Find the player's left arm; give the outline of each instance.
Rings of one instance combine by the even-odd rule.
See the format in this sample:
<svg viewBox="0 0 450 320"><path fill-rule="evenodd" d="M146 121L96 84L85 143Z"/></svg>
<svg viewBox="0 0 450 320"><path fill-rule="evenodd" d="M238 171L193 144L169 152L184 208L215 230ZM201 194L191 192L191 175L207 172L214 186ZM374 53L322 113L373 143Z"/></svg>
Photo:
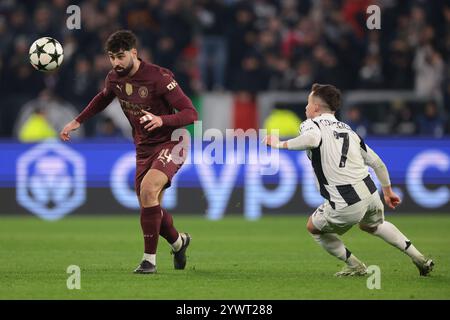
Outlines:
<svg viewBox="0 0 450 320"><path fill-rule="evenodd" d="M371 167L374 171L377 177L381 184L384 198L385 202L391 209L395 209L401 202L400 198L392 189L391 183L388 170L385 164L381 159L369 146L365 144L364 140L360 137L361 154L362 154L365 164Z"/></svg>
<svg viewBox="0 0 450 320"><path fill-rule="evenodd" d="M157 91L169 104L171 106L179 112L174 114L157 116L149 112L142 110L145 114L140 120L141 124L149 121L144 127L147 131L151 131L159 127L164 126L180 127L188 125L192 123L198 119L198 114L190 99L186 95L178 84L169 73L163 74L157 83Z"/></svg>
<svg viewBox="0 0 450 320"><path fill-rule="evenodd" d="M295 138L284 141L280 141L278 137L273 135L267 136L264 140L264 142L272 147L281 149L298 150L302 150L313 149L319 146L321 141L321 132L315 123L311 120L306 120L301 126L300 131L300 135Z"/></svg>

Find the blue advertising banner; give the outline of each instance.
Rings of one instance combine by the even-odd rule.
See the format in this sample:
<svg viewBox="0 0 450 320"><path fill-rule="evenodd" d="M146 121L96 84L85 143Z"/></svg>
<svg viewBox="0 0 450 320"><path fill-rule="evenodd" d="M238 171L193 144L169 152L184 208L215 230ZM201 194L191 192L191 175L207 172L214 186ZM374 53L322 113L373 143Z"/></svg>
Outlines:
<svg viewBox="0 0 450 320"><path fill-rule="evenodd" d="M68 214L125 213L140 212L134 188L135 158L134 147L129 141L90 141L86 142L66 143L51 141L38 144L23 144L7 141L0 142L1 153L0 162L0 213L5 214L31 213L50 220L58 219ZM221 149L201 142L192 146L190 155L172 182L172 186L165 191L164 206L175 213L192 213L203 214L210 219L219 219L228 214L242 214L249 219L257 219L264 214L310 214L323 200L316 188L314 174L305 152L283 151L262 156L251 142L243 148ZM450 140L410 139L367 139L366 143L380 156L388 167L393 185L404 201L396 212L450 212ZM256 155L257 162L252 162L249 156ZM377 178L371 170L373 176L380 190Z"/></svg>

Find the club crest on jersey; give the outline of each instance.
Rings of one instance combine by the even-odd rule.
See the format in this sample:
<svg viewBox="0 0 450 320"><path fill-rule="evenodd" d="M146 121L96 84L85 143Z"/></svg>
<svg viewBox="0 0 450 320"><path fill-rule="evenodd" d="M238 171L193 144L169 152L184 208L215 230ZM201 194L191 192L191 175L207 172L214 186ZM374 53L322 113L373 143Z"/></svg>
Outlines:
<svg viewBox="0 0 450 320"><path fill-rule="evenodd" d="M130 96L133 92L133 88L131 84L130 83L126 83L125 86L125 92L128 93L126 94Z"/></svg>
<svg viewBox="0 0 450 320"><path fill-rule="evenodd" d="M146 98L148 95L148 91L147 87L143 86L141 86L138 91L140 97L142 98Z"/></svg>

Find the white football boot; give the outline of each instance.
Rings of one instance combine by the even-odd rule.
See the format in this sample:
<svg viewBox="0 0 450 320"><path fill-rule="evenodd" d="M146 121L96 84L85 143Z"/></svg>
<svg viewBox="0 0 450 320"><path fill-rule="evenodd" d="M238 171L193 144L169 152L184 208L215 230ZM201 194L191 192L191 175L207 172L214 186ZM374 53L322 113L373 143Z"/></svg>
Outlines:
<svg viewBox="0 0 450 320"><path fill-rule="evenodd" d="M336 277L349 276L363 276L367 274L367 268L365 264L361 262L358 265L354 266L350 266L346 265L342 270L336 273L335 274Z"/></svg>

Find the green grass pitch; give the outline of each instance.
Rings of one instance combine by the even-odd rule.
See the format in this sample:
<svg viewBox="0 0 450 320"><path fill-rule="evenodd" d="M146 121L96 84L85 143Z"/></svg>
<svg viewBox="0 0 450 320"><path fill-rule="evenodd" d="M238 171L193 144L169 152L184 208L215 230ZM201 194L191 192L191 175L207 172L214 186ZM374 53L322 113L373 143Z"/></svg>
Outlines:
<svg viewBox="0 0 450 320"><path fill-rule="evenodd" d="M408 257L379 239L362 232L355 227L342 237L349 249L368 265L378 265L381 270L381 289L368 290L365 277L351 278L336 278L332 275L342 267L341 263L321 249L305 230L306 216L287 216L265 217L257 221L247 221L240 217L228 217L219 221L208 221L204 217L175 215L174 219L177 229L192 233L193 240L188 250L188 264L185 271L174 270L168 244L160 237L157 260L158 273L154 275L136 275L131 272L141 260L143 246L138 216L114 216L68 217L56 222L47 222L31 217L0 217L0 299L166 299L171 300L184 299L262 299L266 300L293 299L450 299L450 215L422 215L401 216L388 215L387 220L391 221L413 241L417 248L435 260L436 268L430 277L419 277L417 270ZM78 265L81 269L81 290L67 290L66 279L71 275L66 272L68 265Z"/></svg>

